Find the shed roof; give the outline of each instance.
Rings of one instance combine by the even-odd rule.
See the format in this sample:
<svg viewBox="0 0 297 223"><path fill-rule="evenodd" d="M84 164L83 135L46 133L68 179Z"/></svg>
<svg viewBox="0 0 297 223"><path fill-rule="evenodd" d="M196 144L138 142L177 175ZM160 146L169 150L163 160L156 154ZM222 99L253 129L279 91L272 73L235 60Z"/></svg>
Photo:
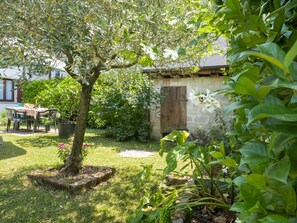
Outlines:
<svg viewBox="0 0 297 223"><path fill-rule="evenodd" d="M213 66L207 66L197 67L199 66L193 67L177 67L171 68L167 67L155 68L150 68L152 67L142 69L142 72L147 74L151 77L162 77L166 78L179 77L186 78L184 77L199 76L222 75L223 75L225 70L229 68L229 65L217 65Z"/></svg>

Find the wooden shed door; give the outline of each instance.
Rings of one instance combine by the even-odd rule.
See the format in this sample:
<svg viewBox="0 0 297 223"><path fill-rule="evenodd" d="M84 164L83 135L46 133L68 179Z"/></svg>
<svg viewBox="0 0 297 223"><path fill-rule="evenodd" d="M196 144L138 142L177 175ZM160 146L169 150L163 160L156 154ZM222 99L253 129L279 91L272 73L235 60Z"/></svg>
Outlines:
<svg viewBox="0 0 297 223"><path fill-rule="evenodd" d="M186 114L187 115L186 97L187 93L186 90L186 86L173 86L167 87L167 86L161 88L161 121L160 119L161 125L161 134L163 135L169 133L175 129L180 130L186 130L187 128L186 124L187 120Z"/></svg>

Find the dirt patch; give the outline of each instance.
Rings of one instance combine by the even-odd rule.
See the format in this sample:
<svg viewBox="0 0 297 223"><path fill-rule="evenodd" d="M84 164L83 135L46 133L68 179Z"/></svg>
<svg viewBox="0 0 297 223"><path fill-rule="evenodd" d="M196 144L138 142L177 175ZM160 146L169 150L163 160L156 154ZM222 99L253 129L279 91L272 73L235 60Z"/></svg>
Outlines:
<svg viewBox="0 0 297 223"><path fill-rule="evenodd" d="M99 166L84 166L78 175L72 176L66 176L65 173L61 172L60 169L55 168L51 168L44 170L39 170L32 173L28 174L28 178L33 181L41 185L49 186L56 189L61 190L66 190L70 192L76 192L90 188L94 187L103 182L108 180L115 173L115 169L107 167Z"/></svg>
<svg viewBox="0 0 297 223"><path fill-rule="evenodd" d="M221 208L208 208L204 206L198 206L193 208L192 219L188 222L193 223L231 223L235 222L236 217L235 213Z"/></svg>

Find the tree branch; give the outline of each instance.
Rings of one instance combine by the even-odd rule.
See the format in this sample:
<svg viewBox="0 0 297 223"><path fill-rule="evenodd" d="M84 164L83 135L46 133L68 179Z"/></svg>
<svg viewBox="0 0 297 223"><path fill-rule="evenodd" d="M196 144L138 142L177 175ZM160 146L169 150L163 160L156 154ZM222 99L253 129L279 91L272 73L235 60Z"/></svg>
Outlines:
<svg viewBox="0 0 297 223"><path fill-rule="evenodd" d="M64 68L69 75L73 78L75 79L79 78L79 75L75 74L71 68L71 66L74 62L74 61L73 57L69 51L65 50L63 50L63 51L67 58L68 63L67 64Z"/></svg>
<svg viewBox="0 0 297 223"><path fill-rule="evenodd" d="M138 62L138 60L135 61L130 63L124 64L114 64L110 66L110 69L115 69L128 68L133 66L137 64Z"/></svg>

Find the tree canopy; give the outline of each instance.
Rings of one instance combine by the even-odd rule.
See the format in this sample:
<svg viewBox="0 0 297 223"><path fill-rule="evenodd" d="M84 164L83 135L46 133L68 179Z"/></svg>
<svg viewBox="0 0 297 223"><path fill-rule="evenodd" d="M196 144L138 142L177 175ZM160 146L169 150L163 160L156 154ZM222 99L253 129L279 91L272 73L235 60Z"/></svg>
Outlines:
<svg viewBox="0 0 297 223"><path fill-rule="evenodd" d="M2 61L7 64L12 61L19 64L25 61L43 65L64 66L68 73L77 78L89 76L89 71L106 70L131 66L139 61L142 66L152 65L153 60L160 60L165 58L176 59L176 55L182 56L191 52L192 59L201 57L202 53L207 51L211 41L205 37L211 31L205 21L211 15L203 5L195 4L190 1L177 0L173 1L147 1L137 0L129 1L107 0L96 1L92 0L85 1L77 0L73 1L45 0L34 1L25 0L21 1L5 1L1 6L2 21L1 28L2 32L1 39L4 57ZM198 31L204 34L197 38ZM196 18L197 10L202 14Z"/></svg>
<svg viewBox="0 0 297 223"><path fill-rule="evenodd" d="M44 70L50 70L52 66L62 66L68 74L80 83L82 87L80 107L75 134L72 153L66 165L72 173L77 173L81 165L81 158L80 154L86 126L92 88L100 73L111 69L126 68L139 63L143 66L152 66L154 61L162 61L166 59L173 61L191 56L192 60L199 59L205 52L209 51L209 47L216 36L208 23L211 18L207 2L203 1L199 2L188 0L145 0L132 0L128 1L114 0L40 0L36 1L28 0L6 0L0 4L1 11L0 16L4 19L0 21L1 35L1 64L33 65Z"/></svg>

